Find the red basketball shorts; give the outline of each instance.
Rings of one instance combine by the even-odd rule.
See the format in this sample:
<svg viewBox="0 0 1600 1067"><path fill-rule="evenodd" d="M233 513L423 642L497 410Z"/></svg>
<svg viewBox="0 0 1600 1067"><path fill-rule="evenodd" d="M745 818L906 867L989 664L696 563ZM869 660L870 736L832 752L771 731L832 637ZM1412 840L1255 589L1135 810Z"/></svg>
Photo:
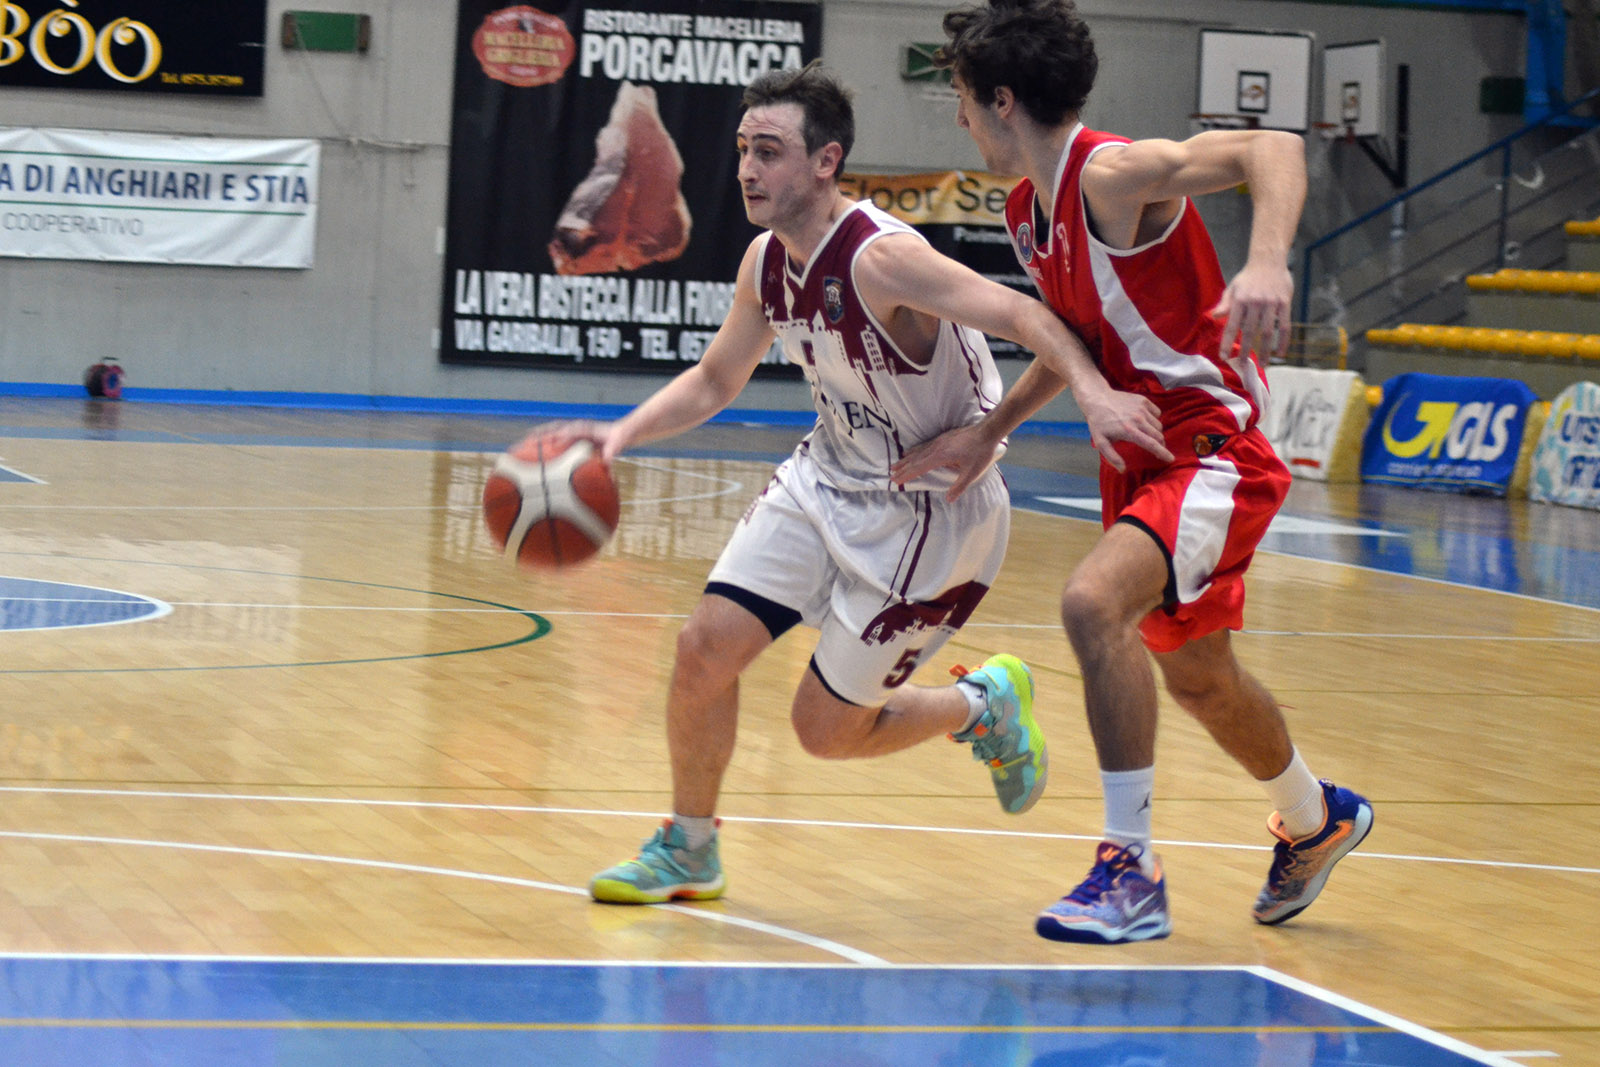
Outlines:
<svg viewBox="0 0 1600 1067"><path fill-rule="evenodd" d="M1292 477L1258 428L1232 435L1197 435L1193 441L1169 429L1166 439L1176 458L1170 465L1118 472L1102 462L1100 473L1103 524L1107 527L1121 519L1144 527L1159 543L1170 560L1166 602L1140 621L1141 638L1152 652L1169 652L1216 630L1243 627L1244 575L1257 546L1286 495Z"/></svg>

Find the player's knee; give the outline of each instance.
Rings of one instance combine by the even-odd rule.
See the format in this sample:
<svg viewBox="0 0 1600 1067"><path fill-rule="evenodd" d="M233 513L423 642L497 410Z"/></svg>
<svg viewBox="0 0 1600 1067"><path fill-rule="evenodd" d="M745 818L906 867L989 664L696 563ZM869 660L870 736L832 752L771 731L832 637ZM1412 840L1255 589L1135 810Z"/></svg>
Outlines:
<svg viewBox="0 0 1600 1067"><path fill-rule="evenodd" d="M705 682L722 681L728 672L727 665L731 658L714 628L700 623L693 616L677 635L675 673L681 678L691 678Z"/></svg>
<svg viewBox="0 0 1600 1067"><path fill-rule="evenodd" d="M1188 713L1202 721L1224 714L1237 703L1238 680L1237 673L1228 662L1187 669L1181 672L1169 671L1164 676L1165 687L1176 703Z"/></svg>
<svg viewBox="0 0 1600 1067"><path fill-rule="evenodd" d="M827 725L820 717L805 712L798 704L792 709L791 720L795 734L803 750L811 756L823 759L846 759L855 753L849 738L840 733L836 726Z"/></svg>
<svg viewBox="0 0 1600 1067"><path fill-rule="evenodd" d="M870 730L870 721L863 729L860 715L850 714L851 710L863 712L868 710L830 700L825 701L812 698L804 688L796 696L791 709L791 724L802 749L814 757L825 759L847 759L859 755L862 740Z"/></svg>
<svg viewBox="0 0 1600 1067"><path fill-rule="evenodd" d="M1094 647L1121 624L1120 613L1114 598L1102 585L1093 581L1081 579L1075 576L1063 590L1060 607L1062 623L1073 646L1081 652Z"/></svg>

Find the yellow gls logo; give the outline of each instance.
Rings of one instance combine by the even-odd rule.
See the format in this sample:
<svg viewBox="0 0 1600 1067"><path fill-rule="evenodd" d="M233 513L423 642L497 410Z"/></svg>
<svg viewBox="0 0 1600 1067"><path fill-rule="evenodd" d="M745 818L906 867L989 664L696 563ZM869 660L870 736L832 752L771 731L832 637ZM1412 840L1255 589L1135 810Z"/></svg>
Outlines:
<svg viewBox="0 0 1600 1067"><path fill-rule="evenodd" d="M1394 457L1405 459L1427 454L1428 459L1438 459L1442 449L1451 460L1492 461L1501 456L1510 440L1508 425L1521 409L1515 404L1495 405L1489 402L1471 402L1464 404L1440 401L1422 401L1417 404L1414 419L1422 425L1415 435L1403 440L1394 437L1393 421L1407 400L1403 396L1391 411L1383 427L1382 435L1385 446Z"/></svg>

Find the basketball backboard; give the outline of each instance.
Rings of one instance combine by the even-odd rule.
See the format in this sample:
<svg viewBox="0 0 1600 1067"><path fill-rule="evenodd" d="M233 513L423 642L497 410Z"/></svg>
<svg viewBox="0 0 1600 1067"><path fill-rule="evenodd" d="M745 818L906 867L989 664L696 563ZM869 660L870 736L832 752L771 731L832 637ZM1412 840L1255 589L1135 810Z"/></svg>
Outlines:
<svg viewBox="0 0 1600 1067"><path fill-rule="evenodd" d="M1201 29L1200 34L1199 78L1195 111L1206 116L1237 116L1261 128L1306 132L1310 125L1311 68L1314 38L1310 33L1296 32Z"/></svg>
<svg viewBox="0 0 1600 1067"><path fill-rule="evenodd" d="M1387 133L1386 122L1387 109L1384 103L1384 44L1380 39L1326 46L1323 57L1323 90L1322 121L1342 130L1349 130L1359 137L1382 137Z"/></svg>

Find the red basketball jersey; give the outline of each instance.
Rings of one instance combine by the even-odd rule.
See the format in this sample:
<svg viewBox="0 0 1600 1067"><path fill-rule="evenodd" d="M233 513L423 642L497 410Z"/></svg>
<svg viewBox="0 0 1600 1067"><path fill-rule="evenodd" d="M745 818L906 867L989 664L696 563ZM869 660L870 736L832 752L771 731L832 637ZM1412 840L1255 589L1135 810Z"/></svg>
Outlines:
<svg viewBox="0 0 1600 1067"><path fill-rule="evenodd" d="M1225 284L1210 236L1192 202L1185 200L1176 218L1159 237L1134 249L1115 249L1098 240L1091 230L1079 183L1083 167L1095 152L1128 139L1076 125L1073 130L1058 168L1052 214L1044 219L1031 181L1024 178L1012 192L1006 206L1006 220L1018 258L1045 299L1082 338L1108 381L1117 389L1146 395L1161 408L1163 424L1170 430L1181 425L1185 434L1237 433L1256 424L1267 396L1263 377L1252 353L1236 353L1225 359L1217 357L1223 324L1208 314L1223 295Z"/></svg>

